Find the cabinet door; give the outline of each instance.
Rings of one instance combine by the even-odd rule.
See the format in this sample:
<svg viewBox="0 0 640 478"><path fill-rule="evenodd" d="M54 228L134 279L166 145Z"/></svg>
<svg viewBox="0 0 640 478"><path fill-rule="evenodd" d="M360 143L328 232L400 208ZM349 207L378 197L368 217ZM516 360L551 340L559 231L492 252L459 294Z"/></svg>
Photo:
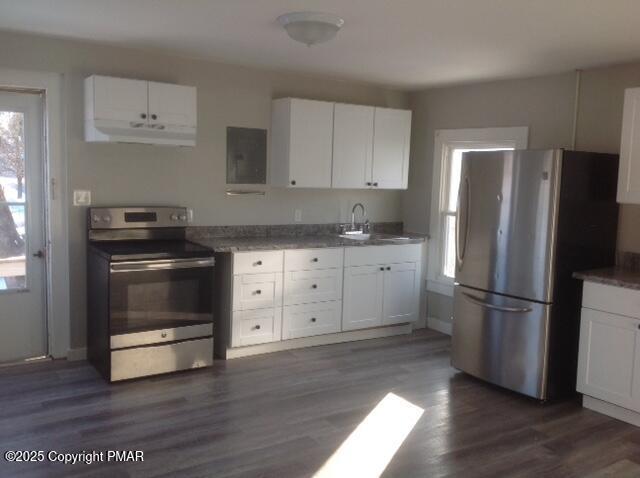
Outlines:
<svg viewBox="0 0 640 478"><path fill-rule="evenodd" d="M640 412L638 375L640 371L634 370L634 364L638 359L636 351L638 346L638 325L640 321L626 317L595 310L583 308L581 318L579 358L577 385L578 392Z"/></svg>
<svg viewBox="0 0 640 478"><path fill-rule="evenodd" d="M418 278L417 273L418 269L416 263L402 263L400 264L392 264L385 266L384 279L383 309L382 324L387 325L410 322L417 320L419 306L417 290Z"/></svg>
<svg viewBox="0 0 640 478"><path fill-rule="evenodd" d="M383 288L384 266L360 266L348 267L344 269L344 286L342 331L373 327L382 325L382 310Z"/></svg>
<svg viewBox="0 0 640 478"><path fill-rule="evenodd" d="M336 104L334 111L333 138L333 155L332 188L370 188L372 183L373 133L374 107L343 104Z"/></svg>
<svg viewBox="0 0 640 478"><path fill-rule="evenodd" d="M411 119L411 111L382 108L375 108L374 128L372 181L374 186L380 189L406 189L408 184L408 177Z"/></svg>
<svg viewBox="0 0 640 478"><path fill-rule="evenodd" d="M289 187L330 188L331 184L332 151L333 131L333 103L298 99L292 99L290 106L289 171Z"/></svg>
<svg viewBox="0 0 640 478"><path fill-rule="evenodd" d="M148 112L147 103L147 81L98 76L93 76L93 119L142 122L146 121Z"/></svg>
<svg viewBox="0 0 640 478"><path fill-rule="evenodd" d="M197 122L196 93L196 88L188 86L153 82L149 82L148 86L149 116L149 123L152 124L195 127Z"/></svg>
<svg viewBox="0 0 640 478"><path fill-rule="evenodd" d="M619 203L627 203L640 204L640 88L625 89L620 155L619 178L618 182L617 199Z"/></svg>

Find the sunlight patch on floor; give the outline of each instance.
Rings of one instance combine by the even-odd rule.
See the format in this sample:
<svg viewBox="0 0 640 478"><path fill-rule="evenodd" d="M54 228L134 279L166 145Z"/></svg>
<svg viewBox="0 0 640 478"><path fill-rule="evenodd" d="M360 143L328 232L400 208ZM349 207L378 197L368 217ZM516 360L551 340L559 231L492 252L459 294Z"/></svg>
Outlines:
<svg viewBox="0 0 640 478"><path fill-rule="evenodd" d="M375 407L325 463L313 477L318 478L335 478L349 477L368 478L379 477L422 415L425 410L390 392Z"/></svg>

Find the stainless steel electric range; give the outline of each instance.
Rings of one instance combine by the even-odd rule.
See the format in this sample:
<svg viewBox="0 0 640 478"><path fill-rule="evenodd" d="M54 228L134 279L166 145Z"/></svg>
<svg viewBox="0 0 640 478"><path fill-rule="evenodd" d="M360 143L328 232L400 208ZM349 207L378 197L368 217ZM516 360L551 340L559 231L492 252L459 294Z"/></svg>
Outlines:
<svg viewBox="0 0 640 478"><path fill-rule="evenodd" d="M116 207L112 208L89 208L88 213L88 257L87 264L88 314L87 339L89 360L109 382L169 372L209 366L213 360L213 305L214 251L186 240L187 209L178 207Z"/></svg>

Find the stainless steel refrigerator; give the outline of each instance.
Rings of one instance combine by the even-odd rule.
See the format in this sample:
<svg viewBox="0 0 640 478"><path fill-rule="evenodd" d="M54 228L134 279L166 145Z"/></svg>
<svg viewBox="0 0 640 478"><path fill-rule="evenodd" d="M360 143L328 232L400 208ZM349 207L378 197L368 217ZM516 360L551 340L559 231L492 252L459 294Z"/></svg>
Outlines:
<svg viewBox="0 0 640 478"><path fill-rule="evenodd" d="M517 150L513 151L470 152L463 154L457 218L452 354L453 366L483 380L543 400L574 393L575 387L582 282L572 278L572 273L578 270L614 265L618 211L616 196L618 157L614 155L557 150Z"/></svg>

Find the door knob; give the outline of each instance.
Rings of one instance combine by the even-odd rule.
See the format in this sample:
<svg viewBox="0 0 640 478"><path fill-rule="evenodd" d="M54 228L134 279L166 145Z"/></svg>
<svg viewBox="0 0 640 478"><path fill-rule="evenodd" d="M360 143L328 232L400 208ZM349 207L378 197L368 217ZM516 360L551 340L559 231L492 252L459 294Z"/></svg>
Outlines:
<svg viewBox="0 0 640 478"><path fill-rule="evenodd" d="M44 258L44 252L42 250L38 250L37 252L32 254L34 258L35 257L40 258Z"/></svg>

